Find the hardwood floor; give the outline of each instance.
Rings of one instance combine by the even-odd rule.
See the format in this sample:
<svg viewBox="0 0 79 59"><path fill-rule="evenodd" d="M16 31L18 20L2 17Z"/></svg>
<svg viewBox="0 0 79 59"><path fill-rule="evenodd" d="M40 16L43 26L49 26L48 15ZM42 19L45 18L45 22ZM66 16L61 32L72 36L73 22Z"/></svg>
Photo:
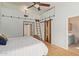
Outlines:
<svg viewBox="0 0 79 59"><path fill-rule="evenodd" d="M43 42L47 45L48 49L48 53L47 56L79 56L79 53L75 51L71 50L67 50L54 45L52 45L46 42Z"/></svg>

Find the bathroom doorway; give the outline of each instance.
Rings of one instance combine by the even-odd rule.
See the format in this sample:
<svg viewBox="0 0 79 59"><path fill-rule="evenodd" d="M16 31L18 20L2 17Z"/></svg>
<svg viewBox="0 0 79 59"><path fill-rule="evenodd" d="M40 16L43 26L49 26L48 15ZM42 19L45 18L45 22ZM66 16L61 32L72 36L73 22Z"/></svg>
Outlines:
<svg viewBox="0 0 79 59"><path fill-rule="evenodd" d="M79 16L74 16L76 17L72 17L68 18L68 45L69 49L77 51L78 50L79 52Z"/></svg>

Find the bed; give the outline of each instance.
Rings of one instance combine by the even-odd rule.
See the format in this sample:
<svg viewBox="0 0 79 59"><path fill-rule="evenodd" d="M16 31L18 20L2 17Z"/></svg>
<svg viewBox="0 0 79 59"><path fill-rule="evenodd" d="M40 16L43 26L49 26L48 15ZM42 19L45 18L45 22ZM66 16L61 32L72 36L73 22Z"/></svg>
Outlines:
<svg viewBox="0 0 79 59"><path fill-rule="evenodd" d="M8 37L7 45L6 46L0 45L0 56L40 56L47 55L48 51L48 49L46 45L41 41L34 38L30 36L25 36L23 37L9 38Z"/></svg>

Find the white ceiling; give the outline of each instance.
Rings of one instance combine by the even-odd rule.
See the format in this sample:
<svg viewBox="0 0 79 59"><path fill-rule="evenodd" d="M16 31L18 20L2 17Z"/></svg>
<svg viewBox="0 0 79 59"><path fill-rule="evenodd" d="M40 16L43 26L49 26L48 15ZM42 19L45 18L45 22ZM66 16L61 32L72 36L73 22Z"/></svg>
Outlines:
<svg viewBox="0 0 79 59"><path fill-rule="evenodd" d="M26 7L27 6L29 6L33 4L33 2L1 2L0 4L2 4L2 6L6 6L9 7L9 6L13 8L16 7L16 8L19 7L17 8L22 9ZM40 6L41 10L39 11L35 8L34 7L30 8L32 10L39 13L40 14L44 12L52 7L53 7L53 2L42 2L40 3L45 3L50 4L50 7L48 7Z"/></svg>

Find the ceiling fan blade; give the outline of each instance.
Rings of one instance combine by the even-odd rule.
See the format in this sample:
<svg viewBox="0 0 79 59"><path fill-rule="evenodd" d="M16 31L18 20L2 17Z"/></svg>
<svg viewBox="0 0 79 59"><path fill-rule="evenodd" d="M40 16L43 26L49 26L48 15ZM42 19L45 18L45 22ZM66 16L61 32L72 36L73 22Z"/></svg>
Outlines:
<svg viewBox="0 0 79 59"><path fill-rule="evenodd" d="M33 2L35 4L38 2Z"/></svg>
<svg viewBox="0 0 79 59"><path fill-rule="evenodd" d="M34 6L36 4L34 4L32 5L26 8L28 8L28 9Z"/></svg>
<svg viewBox="0 0 79 59"><path fill-rule="evenodd" d="M28 8L28 9L32 7L37 3L35 2L33 2L34 4L26 8Z"/></svg>
<svg viewBox="0 0 79 59"><path fill-rule="evenodd" d="M49 7L50 5L51 4L39 3L40 6L44 6Z"/></svg>

